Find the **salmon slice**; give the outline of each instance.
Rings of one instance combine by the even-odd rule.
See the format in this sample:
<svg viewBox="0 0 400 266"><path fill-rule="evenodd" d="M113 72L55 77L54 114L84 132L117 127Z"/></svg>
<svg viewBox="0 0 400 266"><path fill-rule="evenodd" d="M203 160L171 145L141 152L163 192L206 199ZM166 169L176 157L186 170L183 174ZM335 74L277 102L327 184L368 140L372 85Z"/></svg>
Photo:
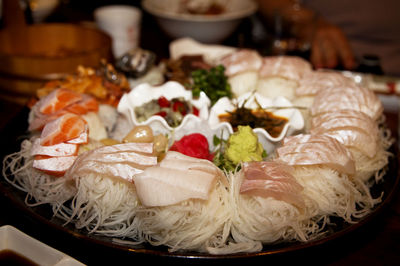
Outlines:
<svg viewBox="0 0 400 266"><path fill-rule="evenodd" d="M76 92L68 89L61 88L55 90L46 96L38 102L39 106L39 111L43 114L52 114L57 112L72 104L82 100L82 94Z"/></svg>
<svg viewBox="0 0 400 266"><path fill-rule="evenodd" d="M70 140L78 138L79 136L87 130L86 123L81 117L75 114L70 113L66 113L60 117L46 124L42 131L40 139L41 139L40 144L44 146L48 146L66 142Z"/></svg>
<svg viewBox="0 0 400 266"><path fill-rule="evenodd" d="M43 155L55 157L60 156L70 156L77 155L78 151L78 145L76 144L59 143L59 144L48 146L44 146L40 145L40 138L39 138L34 141L31 151L31 156L38 155Z"/></svg>
<svg viewBox="0 0 400 266"><path fill-rule="evenodd" d="M282 146L276 149L278 160L293 166L326 166L346 174L355 174L356 169L354 160L349 150L341 143L334 138L324 135L320 135L301 134L285 138Z"/></svg>
<svg viewBox="0 0 400 266"><path fill-rule="evenodd" d="M33 167L46 173L55 176L63 176L68 169L72 166L77 157L78 156L68 156L52 157L40 156L36 156L35 160L33 162Z"/></svg>
<svg viewBox="0 0 400 266"><path fill-rule="evenodd" d="M83 99L70 105L65 107L65 110L72 113L77 114L85 114L92 111L94 112L98 112L99 108L99 104L97 100L93 97L85 94L82 95Z"/></svg>
<svg viewBox="0 0 400 266"><path fill-rule="evenodd" d="M242 183L240 189L240 193L246 194L251 196L270 197L292 204L300 208L304 208L305 204L304 200L300 193L303 189L303 186L301 186L290 172L293 170L290 166L274 161L272 162L247 162L243 164L243 168L245 178Z"/></svg>

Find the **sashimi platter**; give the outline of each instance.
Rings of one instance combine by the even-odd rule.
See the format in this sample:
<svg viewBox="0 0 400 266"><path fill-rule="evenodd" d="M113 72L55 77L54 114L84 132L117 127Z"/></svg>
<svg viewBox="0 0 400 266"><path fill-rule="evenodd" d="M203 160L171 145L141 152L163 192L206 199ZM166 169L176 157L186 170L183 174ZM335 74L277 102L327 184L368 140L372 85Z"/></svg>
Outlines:
<svg viewBox="0 0 400 266"><path fill-rule="evenodd" d="M162 249L169 254L193 252L201 256L223 256L239 254L257 254L272 246L287 243L300 245L323 239L332 233L331 227L333 223L357 224L370 214L382 203L385 193L371 193L371 188L385 181L394 140L385 124L382 101L373 92L338 72L314 70L308 61L296 56L262 56L255 50L205 44L183 37L170 43L168 59L158 60L153 52L139 48L124 55L114 63L102 62L98 68L79 67L74 75L46 83L29 102L26 133L18 150L4 157L2 175L5 182L24 194L26 206L51 206L52 216L85 235L105 238L116 244L134 248L142 245Z"/></svg>

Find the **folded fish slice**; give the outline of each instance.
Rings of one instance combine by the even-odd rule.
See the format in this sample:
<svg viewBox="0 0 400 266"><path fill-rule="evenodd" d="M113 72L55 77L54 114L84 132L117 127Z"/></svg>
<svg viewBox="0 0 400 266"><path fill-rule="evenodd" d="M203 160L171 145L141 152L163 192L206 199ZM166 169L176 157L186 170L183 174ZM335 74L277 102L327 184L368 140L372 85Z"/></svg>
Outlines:
<svg viewBox="0 0 400 266"><path fill-rule="evenodd" d="M324 165L336 170L341 173L355 175L355 163L349 150L345 146L335 139L325 135L321 135L299 134L299 135L288 137L284 139L283 146L276 149L278 160L293 166L309 166Z"/></svg>
<svg viewBox="0 0 400 266"><path fill-rule="evenodd" d="M46 124L42 131L40 139L41 139L40 144L44 146L54 145L57 144L78 138L79 136L87 130L86 123L80 116L74 114L66 113L60 117Z"/></svg>
<svg viewBox="0 0 400 266"><path fill-rule="evenodd" d="M315 97L313 104L311 108L311 115L315 116L322 113L339 111L340 110L352 110L362 112L371 117L375 121L382 115L383 111L383 107L382 103L376 95L370 90L366 88L358 86L342 86L340 87L336 87L329 89L325 89L318 92Z"/></svg>
<svg viewBox="0 0 400 266"><path fill-rule="evenodd" d="M295 93L297 96L314 95L319 91L323 89L327 89L340 86L354 83L352 80L339 73L331 71L311 71L305 73L302 77L297 88L296 87Z"/></svg>
<svg viewBox="0 0 400 266"><path fill-rule="evenodd" d="M36 156L35 160L33 162L33 167L39 170L46 172L51 175L56 176L62 176L73 164L77 157L78 156L68 156L52 157L48 157Z"/></svg>
<svg viewBox="0 0 400 266"><path fill-rule="evenodd" d="M76 144L61 143L49 146L46 146L40 145L40 138L37 138L33 143L31 151L31 155L33 156L38 155L43 155L56 157L63 156L69 156L76 155L78 152L78 145Z"/></svg>
<svg viewBox="0 0 400 266"><path fill-rule="evenodd" d="M266 197L264 198L270 197L292 204L300 208L305 208L305 203L303 197L300 195L303 188L296 180L290 172L292 168L279 162L248 162L243 164L243 168L245 178L242 183L240 189L240 193L255 196Z"/></svg>
<svg viewBox="0 0 400 266"><path fill-rule="evenodd" d="M207 171L191 169L192 160L189 156L173 154L173 156L168 157L168 153L163 161L164 163L162 167L161 164L147 168L141 173L133 177L139 198L144 206L164 206L171 205L190 199L207 199L210 191L213 185L217 179L217 175L212 173L207 169ZM177 160L183 165L165 163L164 160ZM209 165L209 161L201 159L195 159L200 163L204 163L205 165ZM216 169L215 173L220 173ZM183 158L181 159L177 159L177 157Z"/></svg>
<svg viewBox="0 0 400 266"><path fill-rule="evenodd" d="M100 176L113 179L117 181L125 181L132 182L133 176L141 172L148 167L157 164L157 157L152 154L153 150L153 143L124 143L120 144L100 147L81 154L65 175L66 177L70 178L83 177L88 174L93 173Z"/></svg>
<svg viewBox="0 0 400 266"><path fill-rule="evenodd" d="M321 130L328 130L340 128L355 129L361 130L368 134L378 137L379 131L377 123L369 116L362 112L348 109L349 110L340 110L333 112L329 112L317 115L311 118L311 128Z"/></svg>
<svg viewBox="0 0 400 266"><path fill-rule="evenodd" d="M249 71L258 71L262 64L262 57L256 51L247 49L242 49L229 54L222 58L220 63L225 66L225 75L230 76Z"/></svg>
<svg viewBox="0 0 400 266"><path fill-rule="evenodd" d="M311 64L305 60L299 57L293 56L273 56L269 57L264 57L263 60L262 65L259 71L260 78L272 77L276 76L292 80L299 81L304 74L312 70Z"/></svg>
<svg viewBox="0 0 400 266"><path fill-rule="evenodd" d="M347 147L352 147L357 149L364 153L367 157L373 158L377 152L378 148L378 142L377 138L372 135L360 130L356 129L343 129L337 128L339 129L325 130L312 129L310 132L312 134L323 134L327 136L331 137L335 139Z"/></svg>
<svg viewBox="0 0 400 266"><path fill-rule="evenodd" d="M53 91L38 102L39 106L39 111L43 114L51 114L61 110L68 106L81 100L82 100L82 96L81 94L74 91L67 89L61 88Z"/></svg>

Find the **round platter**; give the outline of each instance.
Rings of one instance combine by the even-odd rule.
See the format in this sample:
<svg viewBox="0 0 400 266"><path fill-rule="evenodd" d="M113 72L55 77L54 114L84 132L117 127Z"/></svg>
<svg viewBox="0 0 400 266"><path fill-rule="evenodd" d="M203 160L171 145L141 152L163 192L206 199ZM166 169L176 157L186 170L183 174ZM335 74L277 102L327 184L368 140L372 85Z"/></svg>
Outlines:
<svg viewBox="0 0 400 266"><path fill-rule="evenodd" d="M29 207L25 204L26 193L20 191L8 183L4 178L0 178L0 191L3 196L2 205L12 213L19 215L16 221L26 232L32 234L54 247L87 263L109 262L129 259L144 258L154 261L180 263L196 263L200 262L217 263L224 261L236 262L251 261L265 261L274 256L286 256L298 252L305 252L313 248L323 246L338 239L349 235L369 222L380 213L393 197L399 182L398 152L394 144L391 149L394 154L390 159L388 170L382 182L374 185L371 189L372 196L377 197L383 193L382 202L376 206L370 214L353 224L349 224L339 219L331 218L333 224L328 226L328 231L326 235L319 239L304 243L296 242L265 245L261 252L253 253L244 253L225 255L214 255L191 252L179 252L171 253L164 247L155 247L148 245L130 246L115 242L110 238L87 234L84 230L76 230L71 224L64 225L60 219L53 217L51 207L44 205ZM20 121L27 121L28 109L22 111L19 115L4 128L0 136L4 143L1 152L2 157L17 150L27 127L26 123ZM3 205L10 202L9 206Z"/></svg>

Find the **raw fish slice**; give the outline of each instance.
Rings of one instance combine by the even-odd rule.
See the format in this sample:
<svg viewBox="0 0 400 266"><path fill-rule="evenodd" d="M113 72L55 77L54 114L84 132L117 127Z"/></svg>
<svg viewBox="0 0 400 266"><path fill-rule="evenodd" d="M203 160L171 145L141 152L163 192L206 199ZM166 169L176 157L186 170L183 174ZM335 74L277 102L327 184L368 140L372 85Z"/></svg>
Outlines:
<svg viewBox="0 0 400 266"><path fill-rule="evenodd" d="M73 164L77 157L78 156L68 156L52 157L48 157L36 156L35 160L33 162L33 167L37 169L45 172L51 175L56 176L62 176Z"/></svg>
<svg viewBox="0 0 400 266"><path fill-rule="evenodd" d="M377 137L367 133L361 130L355 129L339 129L325 130L313 129L309 132L312 134L323 134L334 138L347 147L353 147L361 151L366 155L371 158L373 158L377 152L378 148L378 141Z"/></svg>
<svg viewBox="0 0 400 266"><path fill-rule="evenodd" d="M297 165L302 166L306 166L325 165L342 173L354 175L355 173L355 163L349 150L342 144L334 138L324 135L318 135L300 134L295 136L291 136L284 139L283 146L276 149L278 160L293 166Z"/></svg>
<svg viewBox="0 0 400 266"><path fill-rule="evenodd" d="M86 175L95 173L100 176L103 176L117 180L121 180L122 179L128 182L133 182L133 176L142 172L146 167L138 164L130 163L132 164L124 163L107 163L95 161L87 161L78 168L80 169L68 175L79 176L83 177Z"/></svg>
<svg viewBox="0 0 400 266"><path fill-rule="evenodd" d="M293 56L272 56L270 57L264 57L263 60L262 65L259 71L260 78L273 77L280 77L292 80L299 81L305 73L310 72L312 68L311 64L305 60L299 57Z"/></svg>
<svg viewBox="0 0 400 266"><path fill-rule="evenodd" d="M137 164L149 166L149 165L153 165L157 164L157 157L155 156L149 156L137 153L133 151L128 151L130 152L106 153L91 160L101 163L127 163L134 162Z"/></svg>
<svg viewBox="0 0 400 266"><path fill-rule="evenodd" d="M226 56L222 59L220 63L225 66L225 75L230 76L249 71L258 71L262 64L262 58L259 53L253 50L247 49L241 49L230 54Z"/></svg>
<svg viewBox="0 0 400 266"><path fill-rule="evenodd" d="M302 209L304 208L305 204L304 200L300 194L303 188L287 170L292 169L279 162L249 162L243 164L243 169L245 178L240 188L240 193L242 193L254 196L266 197L271 197L294 205Z"/></svg>
<svg viewBox="0 0 400 266"><path fill-rule="evenodd" d="M299 85L296 89L295 92L297 96L314 95L320 90L350 84L348 85L353 85L354 83L352 80L339 73L330 71L329 72L323 71L312 71L304 73L304 74L299 83Z"/></svg>
<svg viewBox="0 0 400 266"><path fill-rule="evenodd" d="M50 115L47 115L37 112L34 111L38 109L38 108L33 107L32 111L34 114L33 113L33 118L29 123L28 131L38 130L42 130L45 125L50 122L67 113L65 110L61 110L57 112Z"/></svg>
<svg viewBox="0 0 400 266"><path fill-rule="evenodd" d="M83 132L76 138L70 140L65 143L74 144L84 144L88 143L88 134L85 130L85 132Z"/></svg>
<svg viewBox="0 0 400 266"><path fill-rule="evenodd" d="M77 155L78 151L78 146L77 144L73 144L61 143L49 146L44 146L40 145L40 138L34 140L31 151L31 156L38 155L43 155L55 157L64 156L68 156Z"/></svg>
<svg viewBox="0 0 400 266"><path fill-rule="evenodd" d="M329 89L322 90L317 93L314 100L313 104L311 108L311 114L314 116L322 113L331 112L335 112L341 110L350 110L359 111L364 113L371 117L373 120L377 120L381 116L383 112L383 106L381 102L377 96L370 90L363 87L357 86L342 86Z"/></svg>
<svg viewBox="0 0 400 266"><path fill-rule="evenodd" d="M133 177L139 199L144 206L163 206L172 205L188 199L200 199L207 200L210 190L216 179L215 175L209 174L209 173L197 170L182 170L170 168L166 168L159 166L154 166L146 169L141 173Z"/></svg>
<svg viewBox="0 0 400 266"><path fill-rule="evenodd" d="M87 130L86 123L80 116L71 113L67 113L62 116L52 121L45 125L41 134L41 140L40 144L44 146L48 146L57 144L61 143L77 138L84 132Z"/></svg>
<svg viewBox="0 0 400 266"><path fill-rule="evenodd" d="M140 143L128 142L130 143L125 143L107 146L101 147L93 151L97 154L116 153L123 152L127 152L131 151L145 153L151 154L153 151L153 143Z"/></svg>
<svg viewBox="0 0 400 266"><path fill-rule="evenodd" d="M311 128L325 131L333 129L344 128L362 130L366 133L371 135L376 138L378 137L379 131L377 123L370 117L364 113L358 111L352 110L337 110L339 111L325 113L312 117L311 124Z"/></svg>
<svg viewBox="0 0 400 266"><path fill-rule="evenodd" d="M286 164L274 161L270 162L263 161L261 162L245 162L243 165L243 170L245 174L246 179L252 180L253 179L272 179L276 177L281 178L289 178L287 179L293 178L291 172L294 171L293 167Z"/></svg>
<svg viewBox="0 0 400 266"><path fill-rule="evenodd" d="M72 104L82 100L82 96L81 94L74 91L67 89L61 88L53 91L49 94L40 100L37 104L39 104L39 111L44 114L52 114L57 112Z"/></svg>
<svg viewBox="0 0 400 266"><path fill-rule="evenodd" d="M124 143L120 144L100 147L81 154L65 175L66 177L71 178L82 177L89 173L95 173L101 176L118 180L125 180L131 182L134 175L143 171L143 170L151 165L157 165L157 157L152 154L152 143ZM149 153L147 152L150 146L151 148ZM141 147L145 148L141 151Z"/></svg>
<svg viewBox="0 0 400 266"><path fill-rule="evenodd" d="M216 167L211 161L207 160L203 160L191 157L178 152L173 151L169 151L159 165L162 167L178 169L183 170L199 170L207 172L211 174L219 175L223 176L224 175L220 169Z"/></svg>
<svg viewBox="0 0 400 266"><path fill-rule="evenodd" d="M65 110L72 113L77 114L85 114L89 112L98 112L99 108L99 104L97 100L93 97L85 94L82 95L82 100L81 100L70 105L65 107Z"/></svg>

